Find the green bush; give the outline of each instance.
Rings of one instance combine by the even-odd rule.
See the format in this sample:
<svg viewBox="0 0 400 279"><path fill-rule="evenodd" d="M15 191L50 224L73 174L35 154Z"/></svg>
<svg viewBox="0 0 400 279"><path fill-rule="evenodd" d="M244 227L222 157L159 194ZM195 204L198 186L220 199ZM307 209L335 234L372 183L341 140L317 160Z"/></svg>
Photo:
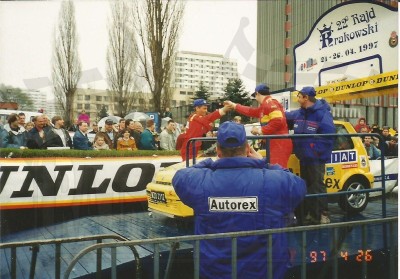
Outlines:
<svg viewBox="0 0 400 279"><path fill-rule="evenodd" d="M48 157L64 157L81 158L90 157L94 158L99 157L132 157L151 156L155 155L160 156L165 156L180 155L179 151L158 151L146 150L128 151L106 150L102 150L98 151L94 150L45 150L25 149L25 150L10 148L0 148L0 157L5 158L25 158Z"/></svg>

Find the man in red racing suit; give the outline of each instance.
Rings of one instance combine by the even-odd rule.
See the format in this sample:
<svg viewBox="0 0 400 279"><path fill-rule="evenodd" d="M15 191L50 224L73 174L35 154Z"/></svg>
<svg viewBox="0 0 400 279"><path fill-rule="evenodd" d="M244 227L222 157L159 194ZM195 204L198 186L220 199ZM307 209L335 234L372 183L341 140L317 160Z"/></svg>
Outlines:
<svg viewBox="0 0 400 279"><path fill-rule="evenodd" d="M284 111L282 105L275 99L270 96L270 91L268 86L264 84L258 84L254 92L251 96L255 98L260 105L258 108L249 107L234 103L230 101L225 101L224 104L230 108L246 116L258 118L260 119L261 131L263 135L279 135L288 134L288 128ZM270 153L270 163L274 164L278 164L287 169L287 164L293 148L291 139L275 139L270 141L270 150L266 150Z"/></svg>
<svg viewBox="0 0 400 279"><path fill-rule="evenodd" d="M201 137L205 134L212 129L211 123L223 116L228 108L222 108L208 114L208 103L203 99L196 99L193 104L195 112L190 115L188 119L188 123L186 132L181 149L181 156L183 161L187 160L186 159L186 150L187 142L192 138ZM197 153L201 146L201 141L196 141L195 145L196 149L195 157ZM193 159L193 151L192 144L190 144L189 151L189 159Z"/></svg>

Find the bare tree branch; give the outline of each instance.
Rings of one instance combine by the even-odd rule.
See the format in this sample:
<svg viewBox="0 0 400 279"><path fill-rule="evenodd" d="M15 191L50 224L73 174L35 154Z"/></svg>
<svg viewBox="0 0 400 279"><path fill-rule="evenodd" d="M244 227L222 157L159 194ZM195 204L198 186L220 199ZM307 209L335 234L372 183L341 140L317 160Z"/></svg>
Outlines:
<svg viewBox="0 0 400 279"><path fill-rule="evenodd" d="M54 40L52 70L52 78L54 90L54 93L64 112L64 118L67 125L73 122L73 103L74 97L81 74L81 65L77 50L78 42L75 19L75 9L72 0L61 2L61 5L58 22L55 33Z"/></svg>
<svg viewBox="0 0 400 279"><path fill-rule="evenodd" d="M133 11L134 17L134 26L137 37L135 46L135 50L138 56L139 67L139 71L138 75L144 77L152 94L155 110L161 112L161 106L168 106L167 99L169 102L169 91L167 87L169 84L176 51L180 33L181 23L184 11L185 2L181 0L147 0L145 1L136 1Z"/></svg>
<svg viewBox="0 0 400 279"><path fill-rule="evenodd" d="M135 53L134 42L135 38L132 30L130 27L132 24L132 15L130 12L129 2L122 0L117 0L111 3L111 9L112 17L108 32L109 34L109 44L107 54L107 81L112 93L113 99L117 104L115 111L121 116L126 115L130 110L134 102L134 92L135 79L134 77L137 59Z"/></svg>

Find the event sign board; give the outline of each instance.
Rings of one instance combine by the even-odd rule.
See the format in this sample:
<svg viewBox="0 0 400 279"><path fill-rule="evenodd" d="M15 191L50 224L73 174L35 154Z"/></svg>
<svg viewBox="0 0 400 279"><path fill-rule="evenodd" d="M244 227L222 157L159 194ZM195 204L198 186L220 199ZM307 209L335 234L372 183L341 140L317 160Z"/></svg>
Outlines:
<svg viewBox="0 0 400 279"><path fill-rule="evenodd" d="M353 1L340 4L332 8L325 13L316 21L307 38L302 42L294 47L295 69L295 89L298 90L305 86L312 86L316 87L329 85L333 83L344 82L377 75L398 70L398 13L395 8L376 2Z"/></svg>

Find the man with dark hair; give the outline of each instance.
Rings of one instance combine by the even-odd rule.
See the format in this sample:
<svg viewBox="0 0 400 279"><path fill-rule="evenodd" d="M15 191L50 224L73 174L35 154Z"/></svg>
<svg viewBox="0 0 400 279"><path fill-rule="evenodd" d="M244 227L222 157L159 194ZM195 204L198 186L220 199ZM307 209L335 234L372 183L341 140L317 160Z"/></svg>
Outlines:
<svg viewBox="0 0 400 279"><path fill-rule="evenodd" d="M81 150L92 150L92 144L89 140L87 135L88 127L88 123L84 122L79 122L78 125L78 129L75 133L73 139L73 143L74 149Z"/></svg>
<svg viewBox="0 0 400 279"><path fill-rule="evenodd" d="M395 145L394 146L392 140L392 136L390 133L390 129L388 126L384 126L383 125L381 134L383 138L382 143L383 141L383 146L378 146L378 148L380 148L383 156L393 156L393 148ZM392 151L389 151L389 146L392 150Z"/></svg>
<svg viewBox="0 0 400 279"><path fill-rule="evenodd" d="M20 127L24 128L25 124L26 117L24 112L19 112L18 115L18 123Z"/></svg>
<svg viewBox="0 0 400 279"><path fill-rule="evenodd" d="M368 156L370 160L375 160L381 157L381 150L378 149L373 143L373 139L371 136L367 135L368 136L364 136L363 139L364 146L367 152Z"/></svg>
<svg viewBox="0 0 400 279"><path fill-rule="evenodd" d="M155 142L153 134L155 129L155 124L153 119L148 119L146 122L146 128L141 134L139 146L140 146L140 149L147 150L156 150Z"/></svg>
<svg viewBox="0 0 400 279"><path fill-rule="evenodd" d="M119 133L124 130L126 129L126 125L125 124L126 120L124 118L120 118L119 121L118 127L118 131Z"/></svg>
<svg viewBox="0 0 400 279"><path fill-rule="evenodd" d="M261 131L263 135L283 135L288 134L288 128L286 119L282 105L277 100L270 96L270 92L269 87L265 84L260 84L255 88L255 92L251 95L261 105L257 108L249 107L234 103L230 101L225 101L224 104L226 104L233 109L242 114L251 117L255 117L260 119ZM292 151L292 141L289 139L275 139L270 141L270 149L268 150L270 157L270 162L274 164L276 163L286 168L290 156Z"/></svg>
<svg viewBox="0 0 400 279"><path fill-rule="evenodd" d="M92 125L92 130L87 133L91 134L97 134L99 132L99 128L97 122L93 122Z"/></svg>
<svg viewBox="0 0 400 279"><path fill-rule="evenodd" d="M3 139L2 146L2 147L9 148L15 148L26 149L27 147L27 133L23 127L21 128L19 125L18 119L18 115L13 113L14 114L9 115L8 120L7 118L8 123L8 127L9 131L5 130L6 129L1 129L0 133Z"/></svg>
<svg viewBox="0 0 400 279"><path fill-rule="evenodd" d="M173 179L172 184L177 194L183 203L193 208L195 216L195 235L229 232L281 228L286 226L286 217L291 214L304 197L306 192L305 183L301 178L282 168L278 165L267 165L260 155L250 147L246 139L246 133L243 125L232 122L224 122L219 128L217 136L217 153L219 158L215 161L209 158L189 168L178 170ZM268 273L268 248L266 235L241 237L237 239L237 278L266 278ZM200 278L231 278L232 241L228 239L202 240L200 246ZM283 278L289 265L289 254L286 234L273 234L272 249L272 259L274 279L279 279Z"/></svg>
<svg viewBox="0 0 400 279"><path fill-rule="evenodd" d="M334 139L326 137L303 137L293 139L294 147L294 152L300 163L300 175L306 182L308 190L308 194L318 194L327 193L326 187L324 183L325 165L331 158L331 154L333 149ZM286 112L286 117L290 125L294 126L294 134L301 134L312 135L336 133L329 104L324 99L316 100L316 93L314 87L305 87L299 91L297 97L301 108L293 111ZM304 203L304 208L299 208L296 213L299 223L318 224L326 224L331 222L328 216L328 207L327 196L310 199L306 199Z"/></svg>
<svg viewBox="0 0 400 279"><path fill-rule="evenodd" d="M381 134L383 138L384 143L385 142L390 141L391 139L390 128L388 126L384 126L383 125Z"/></svg>
<svg viewBox="0 0 400 279"><path fill-rule="evenodd" d="M193 156L197 156L197 152L201 149L201 141L197 141L195 144L195 155L193 152L192 144L190 144L189 151L188 155L186 153L186 149L188 141L193 138L200 137L204 135L213 128L211 125L211 123L220 118L229 110L227 107L221 108L213 112L208 114L208 104L206 100L202 99L197 99L192 103L195 110L190 116L189 115L187 129L183 141L181 151L182 160L185 161L189 157L190 160Z"/></svg>
<svg viewBox="0 0 400 279"><path fill-rule="evenodd" d="M72 148L72 142L71 138L69 134L64 128L64 121L62 117L60 116L54 116L51 121L52 123L52 127L49 127L47 132L46 135L46 141L44 144L43 148L52 147L63 147Z"/></svg>

